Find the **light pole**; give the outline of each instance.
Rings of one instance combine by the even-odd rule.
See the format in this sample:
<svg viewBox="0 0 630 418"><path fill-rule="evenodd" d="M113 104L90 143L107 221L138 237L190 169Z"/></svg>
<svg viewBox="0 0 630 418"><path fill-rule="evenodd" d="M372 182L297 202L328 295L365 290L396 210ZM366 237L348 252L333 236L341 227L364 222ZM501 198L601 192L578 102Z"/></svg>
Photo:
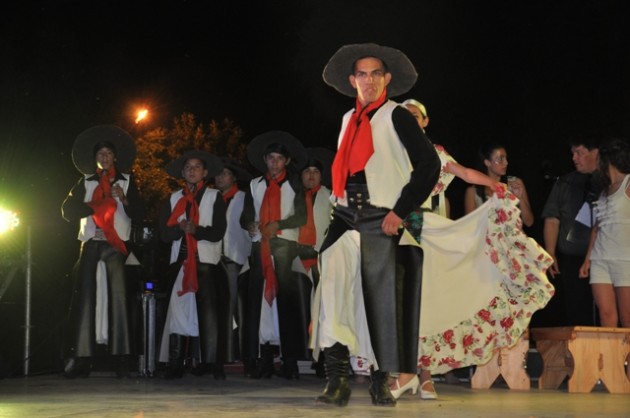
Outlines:
<svg viewBox="0 0 630 418"><path fill-rule="evenodd" d="M26 377L29 373L30 353L31 308L31 268L32 264L31 227L27 226L26 261L25 300L25 327L24 342L24 374ZM13 230L19 226L20 222L19 218L16 213L0 208L0 236ZM0 299L14 277L15 269L13 269L7 280L3 285L0 294Z"/></svg>

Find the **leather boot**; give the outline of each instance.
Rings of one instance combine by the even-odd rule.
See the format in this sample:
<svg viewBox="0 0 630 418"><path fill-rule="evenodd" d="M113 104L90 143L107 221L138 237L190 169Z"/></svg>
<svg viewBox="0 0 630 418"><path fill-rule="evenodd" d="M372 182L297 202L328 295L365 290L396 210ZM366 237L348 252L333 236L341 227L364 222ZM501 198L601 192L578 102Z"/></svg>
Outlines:
<svg viewBox="0 0 630 418"><path fill-rule="evenodd" d="M327 384L322 394L315 400L319 403L334 404L338 406L344 406L348 403L351 393L351 389L349 383L349 373L350 365L348 348L340 343L336 343L331 347L324 349L325 358L324 362Z"/></svg>
<svg viewBox="0 0 630 418"><path fill-rule="evenodd" d="M256 372L251 377L257 379L264 378L271 378L275 372L274 365L274 346L271 346L269 342L265 344L261 345L261 358L257 366Z"/></svg>
<svg viewBox="0 0 630 418"><path fill-rule="evenodd" d="M171 379L182 378L184 373L184 364L183 341L183 336L176 334L169 334L169 358L165 375L166 379Z"/></svg>
<svg viewBox="0 0 630 418"><path fill-rule="evenodd" d="M369 392L371 396L373 405L388 406L396 406L396 400L391 393L388 382L388 372L378 371L374 371L372 368L370 377Z"/></svg>
<svg viewBox="0 0 630 418"><path fill-rule="evenodd" d="M63 375L65 378L72 379L79 377L82 378L87 378L91 372L92 366L92 361L91 357L76 357L71 359L65 364Z"/></svg>
<svg viewBox="0 0 630 418"><path fill-rule="evenodd" d="M286 378L288 380L299 379L299 369L298 364L296 359L290 358L284 358L282 364L281 368L277 371L277 376Z"/></svg>

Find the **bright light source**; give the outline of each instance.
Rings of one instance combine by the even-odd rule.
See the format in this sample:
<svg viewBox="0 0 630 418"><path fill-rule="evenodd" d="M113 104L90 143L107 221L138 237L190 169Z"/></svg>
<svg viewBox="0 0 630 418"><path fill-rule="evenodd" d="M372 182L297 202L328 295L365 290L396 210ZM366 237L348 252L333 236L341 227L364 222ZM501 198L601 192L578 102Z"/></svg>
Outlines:
<svg viewBox="0 0 630 418"><path fill-rule="evenodd" d="M146 109L142 109L137 112L137 116L135 120L136 125L137 124L147 117L148 113L148 110Z"/></svg>
<svg viewBox="0 0 630 418"><path fill-rule="evenodd" d="M0 234L10 231L17 227L19 224L19 219L16 213L0 208Z"/></svg>

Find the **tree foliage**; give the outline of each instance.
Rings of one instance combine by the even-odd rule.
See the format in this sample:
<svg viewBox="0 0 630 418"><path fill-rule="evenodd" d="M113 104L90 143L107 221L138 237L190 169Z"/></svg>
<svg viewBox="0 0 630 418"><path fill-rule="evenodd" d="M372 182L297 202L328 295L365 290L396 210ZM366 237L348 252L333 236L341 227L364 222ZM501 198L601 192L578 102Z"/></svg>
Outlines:
<svg viewBox="0 0 630 418"><path fill-rule="evenodd" d="M181 180L170 177L165 170L167 164L189 150L203 150L218 156L228 158L245 166L246 156L246 145L241 142L242 130L229 119L225 119L220 123L214 120L206 125L197 121L194 115L189 113L184 113L174 119L171 128L159 127L149 131L140 137L136 138L137 157L132 170L137 182L139 192L145 204L148 220L155 220L160 206L175 188L181 187Z"/></svg>

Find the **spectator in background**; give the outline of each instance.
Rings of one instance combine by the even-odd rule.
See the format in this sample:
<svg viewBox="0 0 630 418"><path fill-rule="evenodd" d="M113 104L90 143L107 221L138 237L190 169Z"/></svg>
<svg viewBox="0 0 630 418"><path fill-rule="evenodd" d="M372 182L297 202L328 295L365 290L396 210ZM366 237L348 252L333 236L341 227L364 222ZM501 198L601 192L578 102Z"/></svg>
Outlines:
<svg viewBox="0 0 630 418"><path fill-rule="evenodd" d="M594 211L596 222L592 230L591 239L585 259L580 269L579 276L582 280L588 278L590 269L590 282L594 299L597 306L602 326L630 328L630 144L626 140L614 139L602 145L599 151L599 168L603 182L603 192L594 204Z"/></svg>
<svg viewBox="0 0 630 418"><path fill-rule="evenodd" d="M579 278L579 272L588 248L593 220L591 205L600 193L600 189L593 175L597 168L599 151L597 140L592 137L574 140L571 144L571 154L576 170L563 176L556 181L545 204L541 215L544 220L543 236L545 249L552 257L554 261L548 272L552 278L560 277L566 316L566 325L595 325L592 293L588 281Z"/></svg>
<svg viewBox="0 0 630 418"><path fill-rule="evenodd" d="M524 183L520 178L513 176L507 176L508 159L505 147L497 143L485 143L480 150L480 154L488 176L497 182L507 183L509 191L519 199L519 208L521 212L521 219L524 225L528 227L532 226L534 222L534 217ZM489 187L481 185L473 185L468 187L465 193L465 213L468 214L483 204L495 191Z"/></svg>

